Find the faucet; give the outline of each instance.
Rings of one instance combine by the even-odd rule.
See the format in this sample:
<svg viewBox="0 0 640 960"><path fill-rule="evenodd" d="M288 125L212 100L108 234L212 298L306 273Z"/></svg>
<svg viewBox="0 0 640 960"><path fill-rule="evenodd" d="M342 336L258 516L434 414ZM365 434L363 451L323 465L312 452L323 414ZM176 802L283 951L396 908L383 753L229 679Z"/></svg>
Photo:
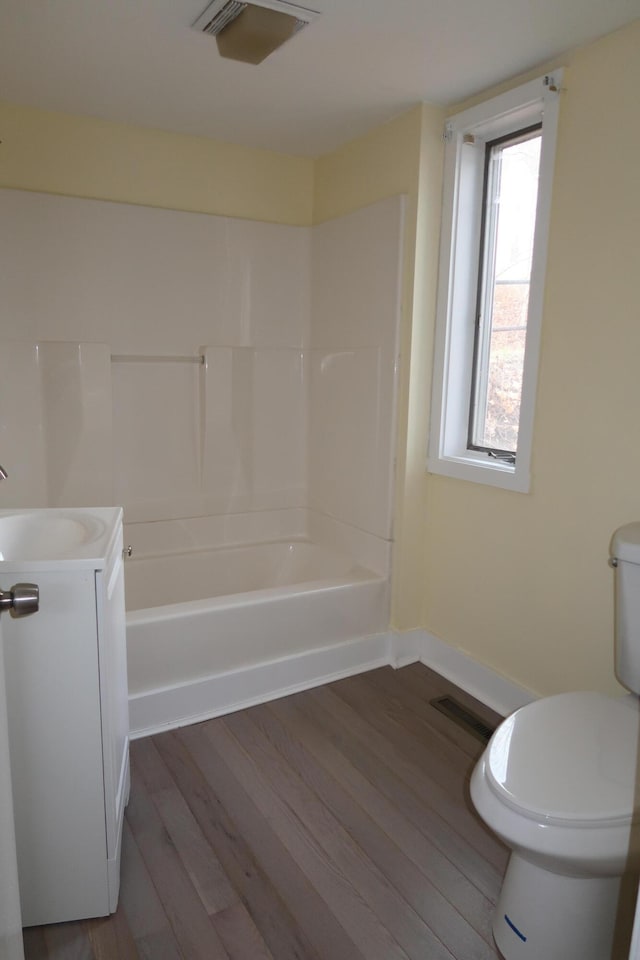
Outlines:
<svg viewBox="0 0 640 960"><path fill-rule="evenodd" d="M4 468L0 465L0 480L7 479L8 475Z"/></svg>

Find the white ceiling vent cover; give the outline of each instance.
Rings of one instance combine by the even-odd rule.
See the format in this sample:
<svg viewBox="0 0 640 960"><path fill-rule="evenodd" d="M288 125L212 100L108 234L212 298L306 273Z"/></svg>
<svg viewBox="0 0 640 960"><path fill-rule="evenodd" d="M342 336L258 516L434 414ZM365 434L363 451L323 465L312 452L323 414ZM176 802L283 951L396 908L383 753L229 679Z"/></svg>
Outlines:
<svg viewBox="0 0 640 960"><path fill-rule="evenodd" d="M295 33L320 16L319 12L282 0L253 0L249 3L241 0L213 0L192 25L193 29L212 35L217 36L249 7L258 7L287 15L295 19L296 23L294 29Z"/></svg>
<svg viewBox="0 0 640 960"><path fill-rule="evenodd" d="M193 28L214 36L218 34L244 10L247 4L238 0L213 0L193 24Z"/></svg>
<svg viewBox="0 0 640 960"><path fill-rule="evenodd" d="M252 64L259 64L320 14L316 12L281 0L258 0L254 3L241 0L213 0L193 24L193 28L215 37L220 57Z"/></svg>

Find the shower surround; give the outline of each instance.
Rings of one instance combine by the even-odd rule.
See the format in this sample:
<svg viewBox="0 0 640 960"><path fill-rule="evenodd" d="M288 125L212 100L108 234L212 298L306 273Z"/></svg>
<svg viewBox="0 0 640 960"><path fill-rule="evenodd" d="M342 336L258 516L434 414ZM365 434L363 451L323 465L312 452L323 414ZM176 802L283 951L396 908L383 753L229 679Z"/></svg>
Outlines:
<svg viewBox="0 0 640 960"><path fill-rule="evenodd" d="M3 336L0 352L0 422L9 478L2 487L2 507L123 504L126 539L132 546L128 632L132 726L140 732L211 714L265 695L384 660L392 541L393 477L403 198L392 198L313 228L281 226L212 216L4 190L0 191ZM232 562L245 574L220 597L217 585ZM195 578L187 570L199 569L202 585L194 598L189 592ZM157 573L160 565L172 586L170 598ZM231 704L220 695L234 687Z"/></svg>

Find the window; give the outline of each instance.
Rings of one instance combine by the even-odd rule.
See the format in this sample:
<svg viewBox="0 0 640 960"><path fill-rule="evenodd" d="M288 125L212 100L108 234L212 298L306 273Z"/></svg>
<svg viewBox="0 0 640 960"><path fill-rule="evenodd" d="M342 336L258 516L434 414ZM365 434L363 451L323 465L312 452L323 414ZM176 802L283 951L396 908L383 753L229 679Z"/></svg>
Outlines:
<svg viewBox="0 0 640 960"><path fill-rule="evenodd" d="M482 220L479 255L479 288L475 324L468 448L482 451L514 464L517 448L531 270L537 199L541 136L541 126L537 126L490 141L485 148Z"/></svg>
<svg viewBox="0 0 640 960"><path fill-rule="evenodd" d="M528 487L546 251L561 72L556 72L451 118L446 125L445 179L431 431L428 469L433 472L526 492Z"/></svg>

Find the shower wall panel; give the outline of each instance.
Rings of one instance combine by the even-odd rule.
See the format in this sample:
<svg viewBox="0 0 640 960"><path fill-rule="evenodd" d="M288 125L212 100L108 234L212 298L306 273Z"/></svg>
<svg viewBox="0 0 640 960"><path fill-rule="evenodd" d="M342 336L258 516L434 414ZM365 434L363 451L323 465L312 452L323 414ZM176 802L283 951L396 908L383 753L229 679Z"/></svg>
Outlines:
<svg viewBox="0 0 640 960"><path fill-rule="evenodd" d="M310 259L310 229L123 204L0 189L0 284L2 291L2 339L109 342L113 353L195 353L201 344L266 347L305 346L309 336Z"/></svg>
<svg viewBox="0 0 640 960"><path fill-rule="evenodd" d="M129 521L311 507L315 520L325 517L338 540L345 534L334 523L391 542L397 350L403 201L395 197L313 228L291 227L82 199L0 190L0 283L2 287L0 370L0 460L15 480L1 486L2 506L123 503ZM204 354L205 364L179 361Z"/></svg>
<svg viewBox="0 0 640 960"><path fill-rule="evenodd" d="M115 492L117 503L125 503L127 522L293 508L306 504L306 416L304 362L302 351L290 348L204 347L204 364L158 361L120 362L113 364Z"/></svg>
<svg viewBox="0 0 640 960"><path fill-rule="evenodd" d="M89 506L113 503L113 456L111 444L111 377L109 348L104 344L68 343L26 343L5 341L0 346L0 444L3 465L10 475L2 484L1 505L7 508L27 506Z"/></svg>
<svg viewBox="0 0 640 960"><path fill-rule="evenodd" d="M314 228L312 247L312 282L311 371L309 450L309 504L316 512L388 541L392 538L396 405L396 374L400 310L401 260L404 208L403 197L392 197Z"/></svg>
<svg viewBox="0 0 640 960"><path fill-rule="evenodd" d="M99 502L124 504L128 519L150 519L299 505L306 497L306 396L302 352L310 340L310 229L72 198L0 189L0 215L6 227L0 234L1 336L22 341L27 355L36 341L67 341L47 345L47 349L69 349L92 340L108 343L107 356L197 356L203 343L208 345L207 367L181 362L120 362L112 364L113 404L110 384L95 379L91 400L113 424L113 453L102 428L94 434L109 452L108 489L78 473L78 503L97 496ZM66 500L72 493L65 464L72 463L84 470L71 447L85 413L64 403L70 431L65 437L43 423L48 409L26 399L24 414L15 412L20 388L3 404L0 417L7 437L20 434L27 419L30 433L43 433L28 456L17 455L32 479L22 490L23 505ZM44 475L37 457L47 459L48 482L35 479ZM65 373L50 390L62 390ZM13 458L2 449L10 472ZM5 485L1 503L12 493ZM70 384L78 371L67 370Z"/></svg>
<svg viewBox="0 0 640 960"><path fill-rule="evenodd" d="M306 480L306 416L304 362L302 351L293 349L263 349L206 347L204 351L206 364L202 372L203 395L202 426L203 490L210 491L212 512L243 512L249 510L280 509L304 505Z"/></svg>
<svg viewBox="0 0 640 960"><path fill-rule="evenodd" d="M120 362L112 364L113 400L114 486L116 503L125 505L128 519L160 519L166 516L193 515L194 503L200 492L199 437L199 368L196 364L175 362Z"/></svg>

